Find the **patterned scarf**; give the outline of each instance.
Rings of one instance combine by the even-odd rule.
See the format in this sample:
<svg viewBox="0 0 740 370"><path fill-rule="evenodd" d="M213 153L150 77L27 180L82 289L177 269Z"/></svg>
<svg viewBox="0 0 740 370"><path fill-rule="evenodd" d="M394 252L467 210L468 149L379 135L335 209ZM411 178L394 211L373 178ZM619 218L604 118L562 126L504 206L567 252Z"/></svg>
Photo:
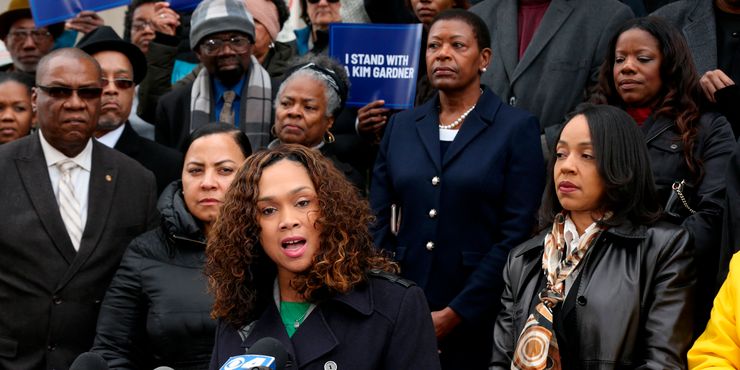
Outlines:
<svg viewBox="0 0 740 370"><path fill-rule="evenodd" d="M237 126L247 135L253 150L265 148L270 143L270 130L272 123L272 95L271 80L269 74L252 55L250 67L249 78L240 96L240 115ZM191 109L190 132L210 122L211 101L212 97L210 75L204 67L198 74L194 82L191 92Z"/></svg>
<svg viewBox="0 0 740 370"><path fill-rule="evenodd" d="M552 309L564 301L564 283L566 279L576 268L590 247L605 228L597 225L588 229L580 239L577 247L572 253L568 253L564 235L564 229L566 212L557 216L552 228L551 233L546 236L542 263L542 267L547 279L547 285L539 294L540 301L530 315L518 339L511 368L513 370L542 370L547 369L560 370L561 366L557 339L553 329L553 318Z"/></svg>

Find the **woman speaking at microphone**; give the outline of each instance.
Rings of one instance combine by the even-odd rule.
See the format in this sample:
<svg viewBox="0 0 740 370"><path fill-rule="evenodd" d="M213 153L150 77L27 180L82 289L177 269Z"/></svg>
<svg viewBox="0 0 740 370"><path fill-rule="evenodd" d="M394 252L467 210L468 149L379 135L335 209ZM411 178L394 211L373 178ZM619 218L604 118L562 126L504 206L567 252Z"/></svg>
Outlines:
<svg viewBox="0 0 740 370"><path fill-rule="evenodd" d="M213 229L206 252L206 272L215 301L212 313L218 323L210 369L217 370L232 356L244 354L259 338L274 337L283 344L292 358L293 369L309 370L346 369L360 370L403 369L435 370L440 368L431 318L422 290L411 283L396 276L397 266L374 248L367 226L371 218L369 207L343 175L319 152L300 145L286 144L254 154L248 158L237 174Z"/></svg>

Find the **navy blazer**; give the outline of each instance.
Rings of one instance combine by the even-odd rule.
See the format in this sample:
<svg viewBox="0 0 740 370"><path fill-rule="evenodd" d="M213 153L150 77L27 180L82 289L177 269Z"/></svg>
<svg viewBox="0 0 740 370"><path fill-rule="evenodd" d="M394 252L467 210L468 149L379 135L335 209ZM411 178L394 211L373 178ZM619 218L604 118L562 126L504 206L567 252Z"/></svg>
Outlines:
<svg viewBox="0 0 740 370"><path fill-rule="evenodd" d="M420 289L409 282L387 273L371 273L367 283L359 285L346 294L340 294L320 303L307 317L292 337L288 336L275 303L270 303L244 340L234 326L220 319L209 370L217 370L232 356L244 354L259 339L271 337L280 341L289 353L292 364L286 369L315 370L337 369L368 370L386 369L429 370L440 370L440 365L430 313Z"/></svg>
<svg viewBox="0 0 740 370"><path fill-rule="evenodd" d="M380 146L373 173L370 201L377 218L372 230L376 245L393 253L401 266L402 276L415 282L424 289L431 309L435 311L448 306L469 322L483 317L486 323L495 320L492 311L499 300L503 286L502 273L509 251L531 235L544 184L544 168L538 120L527 112L506 105L486 87L475 108L467 117L443 158L440 153L438 106L440 97L435 96L422 106L392 116ZM395 236L389 231L391 203L402 207L402 216L399 234Z"/></svg>

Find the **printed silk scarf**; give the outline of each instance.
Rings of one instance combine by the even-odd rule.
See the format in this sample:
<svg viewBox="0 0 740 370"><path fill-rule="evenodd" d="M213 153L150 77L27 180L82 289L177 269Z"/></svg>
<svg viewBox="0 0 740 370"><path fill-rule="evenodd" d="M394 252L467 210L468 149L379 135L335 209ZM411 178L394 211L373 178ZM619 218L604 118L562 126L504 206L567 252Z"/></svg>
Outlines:
<svg viewBox="0 0 740 370"><path fill-rule="evenodd" d="M547 285L539 294L540 303L536 305L534 312L530 314L517 342L511 367L512 370L542 370L547 369L560 370L561 366L557 339L553 329L553 318L552 309L564 300L564 283L566 279L576 268L590 247L605 228L597 225L587 230L585 234L580 238L578 246L572 253L568 254L564 236L564 229L566 212L557 215L550 234L546 235L542 263L542 268L546 275Z"/></svg>

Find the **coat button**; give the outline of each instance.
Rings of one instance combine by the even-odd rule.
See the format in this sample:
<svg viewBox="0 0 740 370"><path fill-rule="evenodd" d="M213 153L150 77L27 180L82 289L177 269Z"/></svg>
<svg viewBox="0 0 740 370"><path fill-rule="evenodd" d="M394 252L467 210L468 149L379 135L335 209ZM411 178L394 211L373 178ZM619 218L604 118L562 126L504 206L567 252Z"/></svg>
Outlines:
<svg viewBox="0 0 740 370"><path fill-rule="evenodd" d="M52 300L55 305L58 305L62 303L63 301L60 297L56 296L53 296L53 300Z"/></svg>
<svg viewBox="0 0 740 370"><path fill-rule="evenodd" d="M47 350L50 351L54 351L56 349L56 345L54 344L50 344L47 346Z"/></svg>
<svg viewBox="0 0 740 370"><path fill-rule="evenodd" d="M585 296L578 296L577 299L577 303L581 306L585 306L587 304L587 300Z"/></svg>
<svg viewBox="0 0 740 370"><path fill-rule="evenodd" d="M438 176L434 176L431 180L431 182L433 186L437 186L440 182L441 181L439 177Z"/></svg>
<svg viewBox="0 0 740 370"><path fill-rule="evenodd" d="M431 209L428 214L430 219L431 217L432 219L436 218L437 214L437 213L436 209Z"/></svg>
<svg viewBox="0 0 740 370"><path fill-rule="evenodd" d="M434 242L430 241L429 240L426 244L426 249L430 251L432 251L433 250L435 246Z"/></svg>
<svg viewBox="0 0 740 370"><path fill-rule="evenodd" d="M678 145L677 144L673 144L669 146L671 147L670 148L674 150L678 148Z"/></svg>

